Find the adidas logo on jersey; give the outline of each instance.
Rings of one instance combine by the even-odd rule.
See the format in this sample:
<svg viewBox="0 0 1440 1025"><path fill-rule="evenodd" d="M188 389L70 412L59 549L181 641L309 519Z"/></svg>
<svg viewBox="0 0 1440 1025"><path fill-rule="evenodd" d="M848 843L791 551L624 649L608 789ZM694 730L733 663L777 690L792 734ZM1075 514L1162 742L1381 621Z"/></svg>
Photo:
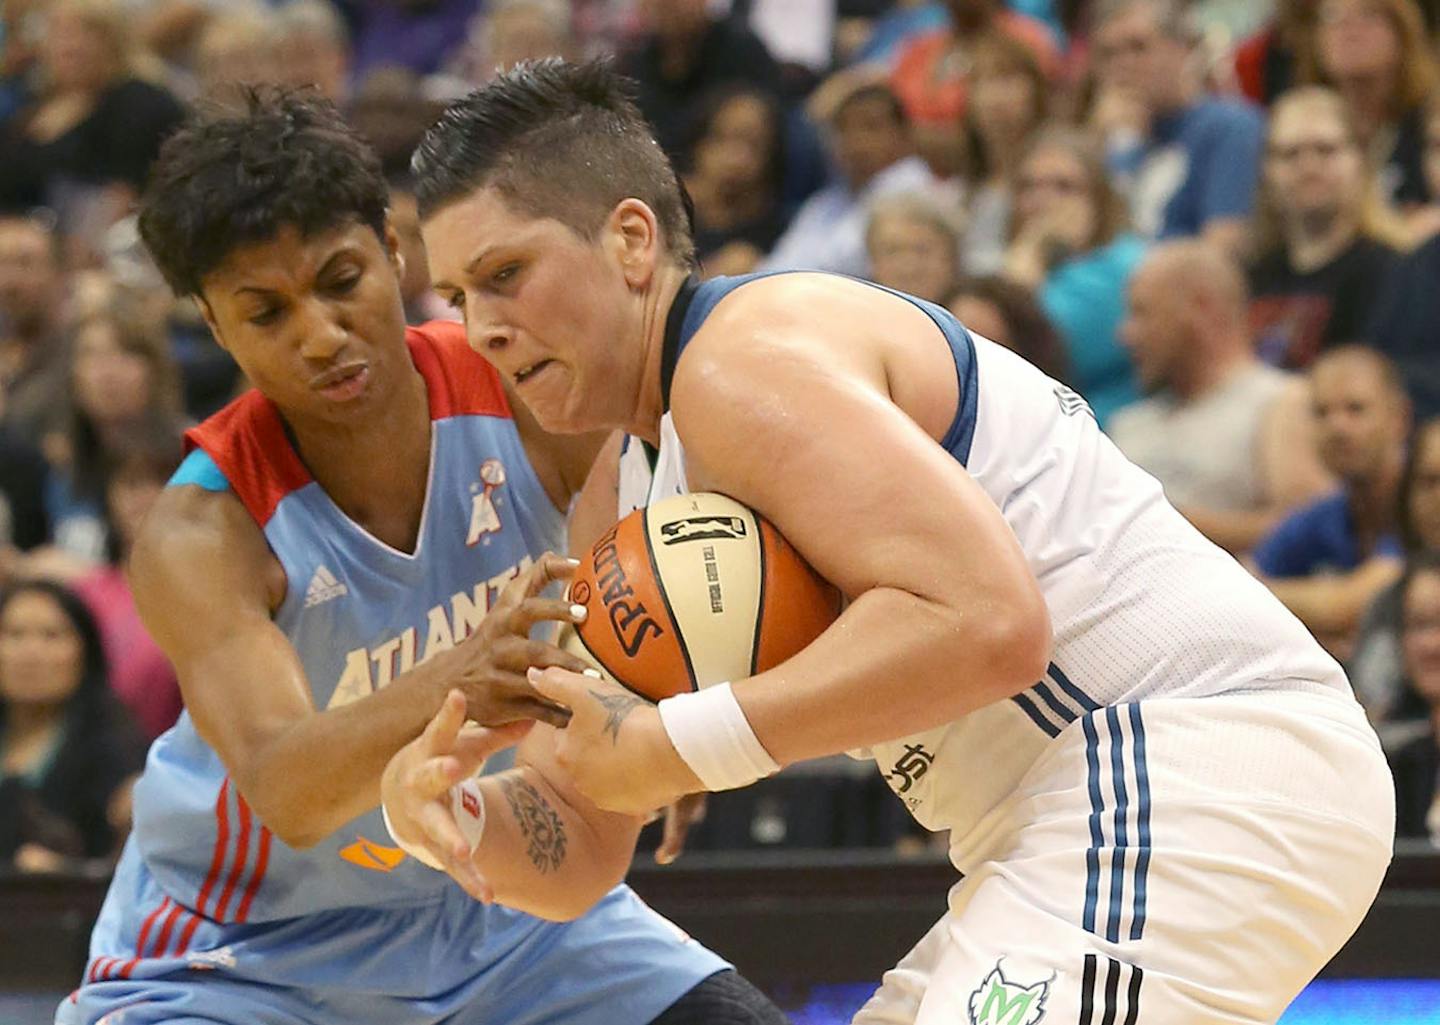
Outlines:
<svg viewBox="0 0 1440 1025"><path fill-rule="evenodd" d="M332 572L322 564L316 570L307 588L304 607L308 609L342 596L348 595L348 587L336 579Z"/></svg>

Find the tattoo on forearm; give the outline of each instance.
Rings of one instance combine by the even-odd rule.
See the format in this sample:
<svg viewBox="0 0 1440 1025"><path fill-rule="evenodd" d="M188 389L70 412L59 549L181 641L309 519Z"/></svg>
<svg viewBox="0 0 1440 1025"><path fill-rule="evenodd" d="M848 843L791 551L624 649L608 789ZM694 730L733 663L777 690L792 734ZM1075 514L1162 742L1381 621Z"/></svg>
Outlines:
<svg viewBox="0 0 1440 1025"><path fill-rule="evenodd" d="M524 779L509 774L499 777L500 786L528 846L527 853L531 861L542 874L559 868L565 859L567 840L564 825L558 814L540 792Z"/></svg>
<svg viewBox="0 0 1440 1025"><path fill-rule="evenodd" d="M618 736L623 722L636 707L644 703L643 699L635 695L624 693L615 694L590 690L589 692L607 711L607 720L602 730L612 737L612 744L618 744Z"/></svg>

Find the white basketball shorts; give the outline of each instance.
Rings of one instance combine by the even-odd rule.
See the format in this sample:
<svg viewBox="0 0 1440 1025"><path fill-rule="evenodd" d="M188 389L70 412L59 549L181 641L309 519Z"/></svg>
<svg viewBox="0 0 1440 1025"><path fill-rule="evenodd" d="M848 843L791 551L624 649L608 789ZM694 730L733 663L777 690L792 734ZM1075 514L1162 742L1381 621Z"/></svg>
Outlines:
<svg viewBox="0 0 1440 1025"><path fill-rule="evenodd" d="M1256 691L1207 698L1159 699L1101 709L1071 724L1043 754L989 824L994 837L949 894L949 911L893 970L853 1021L861 1025L1269 1025L1350 937L1376 896L1392 852L1395 792L1385 759L1360 707L1346 694Z"/></svg>

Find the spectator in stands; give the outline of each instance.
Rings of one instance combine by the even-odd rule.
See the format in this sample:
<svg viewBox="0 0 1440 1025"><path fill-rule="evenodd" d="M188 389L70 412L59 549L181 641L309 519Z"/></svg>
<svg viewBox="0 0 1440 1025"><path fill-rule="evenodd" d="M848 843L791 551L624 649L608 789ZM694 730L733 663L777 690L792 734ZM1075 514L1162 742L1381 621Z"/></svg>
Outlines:
<svg viewBox="0 0 1440 1025"><path fill-rule="evenodd" d="M1035 290L1050 320L1061 334L1074 375L1073 384L1088 400L1103 427L1115 411L1138 397L1131 359L1119 339L1128 279L1144 254L1144 243L1129 230L1123 202L1110 186L1098 147L1086 136L1072 129L1056 128L1043 131L1021 161L1016 179L1010 243L1005 260L1005 276Z"/></svg>
<svg viewBox="0 0 1440 1025"><path fill-rule="evenodd" d="M1195 38L1180 0L1107 0L1097 15L1094 45L1098 92L1093 119L1107 136L1113 170L1130 202L1133 222L1142 236L1166 238L1197 235L1238 255L1244 244L1246 222L1254 203L1258 167L1263 144L1263 117L1247 102L1205 93L1194 53Z"/></svg>
<svg viewBox="0 0 1440 1025"><path fill-rule="evenodd" d="M123 309L115 309L89 316L74 327L70 373L72 397L69 427L47 439L46 452L53 470L47 503L58 549L76 558L95 562L103 560L108 542L104 519L104 500L109 462L119 453L126 432L147 425L178 434L181 426L177 373L163 331Z"/></svg>
<svg viewBox="0 0 1440 1025"><path fill-rule="evenodd" d="M1423 173L1423 110L1426 99L1440 83L1440 71L1415 0L1323 0L1319 14L1317 80L1338 90L1352 109L1370 159L1380 170L1381 185L1387 198L1403 210L1425 204L1430 195Z"/></svg>
<svg viewBox="0 0 1440 1025"><path fill-rule="evenodd" d="M1121 334L1132 353L1146 397L1116 413L1108 433L1127 456L1160 480L1170 501L1215 543L1238 555L1249 551L1291 511L1334 485L1317 459L1305 383L1257 360L1246 320L1245 284L1238 266L1223 252L1196 239L1163 244L1150 253L1131 281L1129 311Z"/></svg>
<svg viewBox="0 0 1440 1025"><path fill-rule="evenodd" d="M964 155L962 165L967 185L963 263L967 274L988 275L997 273L1002 267L1008 235L1014 177L1020 160L1048 115L1050 86L1039 62L1030 47L1005 35L992 35L976 42L970 76L970 95L963 122Z"/></svg>
<svg viewBox="0 0 1440 1025"><path fill-rule="evenodd" d="M55 0L44 12L44 36L40 54L42 91L0 125L0 209L13 211L44 205L60 211L64 222L96 234L122 213L139 190L163 138L179 123L184 113L177 100L163 89L137 77L139 61L129 39L126 13L115 0Z"/></svg>
<svg viewBox="0 0 1440 1025"><path fill-rule="evenodd" d="M1318 11L1321 0L1278 0L1272 18L1261 30L1242 42L1236 50L1234 61L1235 76L1243 95L1253 102L1268 107L1274 100L1299 82L1312 80L1314 73Z"/></svg>
<svg viewBox="0 0 1440 1025"><path fill-rule="evenodd" d="M1364 340L1378 294L1398 262L1405 228L1380 198L1349 108L1336 92L1318 87L1303 87L1287 93L1275 103L1270 118L1263 181L1254 234L1257 258L1250 268L1251 320L1261 358L1278 367L1305 368L1319 352L1340 344Z"/></svg>
<svg viewBox="0 0 1440 1025"><path fill-rule="evenodd" d="M482 37L488 71L505 70L524 60L555 56L573 59L578 56L578 47L573 35L568 5L562 0L490 0L485 9Z"/></svg>
<svg viewBox="0 0 1440 1025"><path fill-rule="evenodd" d="M1440 554L1432 551L1416 557L1408 567L1403 590L1403 650L1406 673L1418 698L1423 703L1427 729L1389 755L1397 789L1397 837L1425 837L1440 845L1440 757Z"/></svg>
<svg viewBox="0 0 1440 1025"><path fill-rule="evenodd" d="M417 200L408 174L394 174L388 178L389 190L388 223L395 229L399 242L399 255L403 265L399 280L407 324L417 325L438 319L455 319L455 313L432 289L427 255L420 232Z"/></svg>
<svg viewBox="0 0 1440 1025"><path fill-rule="evenodd" d="M443 106L426 97L424 83L418 75L404 68L390 67L368 73L357 87L346 120L370 143L381 163L382 172L389 178L408 176L410 159L426 130L442 112Z"/></svg>
<svg viewBox="0 0 1440 1025"><path fill-rule="evenodd" d="M61 322L65 295L65 279L60 242L51 217L10 215L0 211L0 423L32 445L38 443L45 431L57 424L57 411L63 408L66 389L65 357Z"/></svg>
<svg viewBox="0 0 1440 1025"><path fill-rule="evenodd" d="M109 686L147 739L153 739L173 725L183 706L177 678L170 661L144 628L123 569L141 521L178 466L181 458L181 438L160 424L141 424L122 438L106 474L105 511L109 539L108 558L66 582L90 609L98 625L109 668Z"/></svg>
<svg viewBox="0 0 1440 1025"><path fill-rule="evenodd" d="M1430 235L1396 267L1377 301L1375 313L1368 332L1368 341L1391 357L1400 368L1415 406L1417 420L1440 416L1440 353L1435 342L1440 336L1440 272L1440 91L1432 98L1427 119L1426 172L1434 203L1431 210L1435 222Z"/></svg>
<svg viewBox="0 0 1440 1025"><path fill-rule="evenodd" d="M782 93L781 71L759 38L738 19L717 17L710 12L707 0L640 0L640 10L647 28L638 45L623 57L619 68L638 83L637 102L654 127L657 140L673 158L680 162L691 123L702 99L720 86L738 82L778 98Z"/></svg>
<svg viewBox="0 0 1440 1025"><path fill-rule="evenodd" d="M279 80L295 87L313 86L338 106L344 109L350 96L350 79L352 58L349 30L339 12L329 0L290 0L275 12L275 35L279 42ZM367 10L393 6L388 4L366 4Z"/></svg>
<svg viewBox="0 0 1440 1025"><path fill-rule="evenodd" d="M1396 529L1396 499L1404 464L1410 405L1395 366L1377 351L1359 346L1342 346L1322 354L1309 372L1320 460L1340 482L1340 490L1292 513L1264 538L1253 553L1252 566L1273 591L1339 659L1348 658L1359 621L1373 599L1400 575L1402 547Z"/></svg>
<svg viewBox="0 0 1440 1025"><path fill-rule="evenodd" d="M935 303L943 303L954 291L960 276L959 255L960 236L957 211L934 196L926 193L899 193L880 198L872 205L866 231L866 244L873 281Z"/></svg>
<svg viewBox="0 0 1440 1025"><path fill-rule="evenodd" d="M362 2L344 1L353 33L348 64L357 80L379 67L400 66L423 76L437 72L455 48L465 40L469 23L478 5L475 0L405 0L401 2L369 0Z"/></svg>
<svg viewBox="0 0 1440 1025"><path fill-rule="evenodd" d="M214 97L237 85L277 82L281 79L282 49L274 17L259 9L242 8L235 10L218 10L206 19L196 36L192 61L200 94L204 97Z"/></svg>
<svg viewBox="0 0 1440 1025"><path fill-rule="evenodd" d="M1046 25L1007 8L1000 0L947 0L949 25L917 35L900 49L890 81L914 128L918 150L939 177L948 177L960 170L962 137L955 130L965 113L970 83L970 75L979 41L996 33L1018 40L1031 51L1047 77L1054 74L1059 60L1054 39Z"/></svg>
<svg viewBox="0 0 1440 1025"><path fill-rule="evenodd" d="M782 112L772 95L743 86L730 85L707 97L698 107L692 140L687 147L684 181L694 204L694 236L697 254L706 274L747 274L774 245L787 224L780 196L784 172Z"/></svg>
<svg viewBox="0 0 1440 1025"><path fill-rule="evenodd" d="M125 713L112 701L106 685L106 664L96 625L82 602L57 583L31 581L14 583L0 595L0 863L25 871L54 871L75 863L74 859L113 857L129 824L129 787L143 760L143 750Z"/></svg>
<svg viewBox="0 0 1440 1025"><path fill-rule="evenodd" d="M0 535L0 547L8 554L27 551L48 542L50 534L49 521L44 501L47 485L48 468L38 446L31 440L16 433L0 420L0 520L5 526ZM0 564L0 585L5 579L5 566ZM3 392L0 392L0 409L3 409Z"/></svg>
<svg viewBox="0 0 1440 1025"><path fill-rule="evenodd" d="M1389 750L1395 746L1395 739L1409 740L1415 720L1428 720L1426 709L1406 681L1401 643L1403 583L1398 583L1382 591L1369 606L1360 625L1347 670L1356 694L1375 724L1383 745ZM1423 422L1412 437L1398 494L1398 516L1402 542L1411 565L1419 554L1440 552L1440 418Z"/></svg>
<svg viewBox="0 0 1440 1025"><path fill-rule="evenodd" d="M833 271L863 277L868 275L864 236L869 204L884 195L911 190L923 190L935 184L926 163L914 155L906 114L894 94L884 83L861 83L839 99L829 120L830 139L840 180L810 196L798 211L760 268L769 270L804 269Z"/></svg>
<svg viewBox="0 0 1440 1025"><path fill-rule="evenodd" d="M1051 377L1068 385L1073 375L1061 340L1032 291L1024 286L1000 276L983 276L967 279L948 297L944 305L969 329L1012 350Z"/></svg>

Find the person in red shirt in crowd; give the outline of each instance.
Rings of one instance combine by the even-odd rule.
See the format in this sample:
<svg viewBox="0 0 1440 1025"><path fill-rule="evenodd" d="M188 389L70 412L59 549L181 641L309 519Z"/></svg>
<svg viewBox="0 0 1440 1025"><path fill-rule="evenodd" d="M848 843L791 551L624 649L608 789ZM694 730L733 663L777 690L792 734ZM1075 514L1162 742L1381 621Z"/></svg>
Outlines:
<svg viewBox="0 0 1440 1025"><path fill-rule="evenodd" d="M947 176L958 171L962 139L956 128L965 111L973 53L978 41L994 31L1019 40L1033 50L1048 78L1056 74L1060 56L1052 33L1042 22L1004 8L1001 0L947 0L950 17L950 27L916 36L900 51L891 78L891 87L899 97L914 128L919 152L939 175Z"/></svg>

